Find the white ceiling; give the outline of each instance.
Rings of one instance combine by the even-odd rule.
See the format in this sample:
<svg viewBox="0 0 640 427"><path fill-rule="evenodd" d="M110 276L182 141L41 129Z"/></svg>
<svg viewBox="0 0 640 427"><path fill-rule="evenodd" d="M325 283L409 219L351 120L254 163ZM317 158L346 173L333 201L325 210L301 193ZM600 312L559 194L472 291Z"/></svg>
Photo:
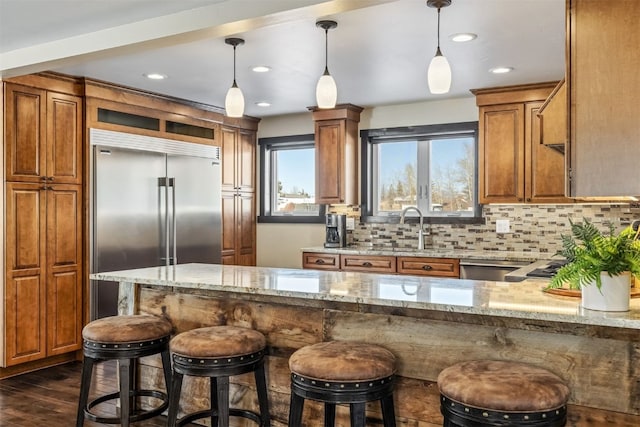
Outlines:
<svg viewBox="0 0 640 427"><path fill-rule="evenodd" d="M0 72L5 77L46 70L88 77L223 107L225 94L232 81L233 49L224 43L225 36L241 37L247 41L237 49L237 81L246 98L246 114L258 117L308 111L306 107L315 105L315 85L324 68L324 31L314 26L317 19L335 19L339 27L329 32L329 69L338 84L338 103L351 103L366 107L471 96L468 89L557 80L564 76L565 41L564 0L453 0L451 6L441 10L441 48L453 70L452 89L447 95L429 95L425 72L436 48L436 11L422 0L0 0ZM479 38L469 43L453 43L448 36L459 32L474 32ZM487 71L494 66L514 66L514 72L504 75L493 75ZM170 77L163 81L149 81L142 74L157 71ZM249 67L260 64L271 66L270 73L253 73ZM268 101L273 105L265 109L254 104L259 101Z"/></svg>

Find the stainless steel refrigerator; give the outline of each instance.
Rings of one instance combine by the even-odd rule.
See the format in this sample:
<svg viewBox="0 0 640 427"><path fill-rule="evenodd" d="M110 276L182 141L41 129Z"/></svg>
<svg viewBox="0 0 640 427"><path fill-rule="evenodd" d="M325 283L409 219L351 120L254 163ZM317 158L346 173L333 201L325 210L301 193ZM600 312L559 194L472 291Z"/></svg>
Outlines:
<svg viewBox="0 0 640 427"><path fill-rule="evenodd" d="M220 148L216 147L98 129L90 129L92 191L91 196L91 256L90 272L98 272L195 262L206 263L221 263L221 181ZM92 281L90 286L91 300L91 319L117 314L118 285L112 282Z"/></svg>

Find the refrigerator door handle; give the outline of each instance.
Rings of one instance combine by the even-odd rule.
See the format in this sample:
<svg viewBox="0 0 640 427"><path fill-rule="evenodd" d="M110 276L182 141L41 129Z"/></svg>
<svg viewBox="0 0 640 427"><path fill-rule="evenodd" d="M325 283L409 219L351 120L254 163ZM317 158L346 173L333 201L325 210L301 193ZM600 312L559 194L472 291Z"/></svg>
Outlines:
<svg viewBox="0 0 640 427"><path fill-rule="evenodd" d="M172 189L172 225L173 255L173 260L172 264L177 266L177 225L176 202L176 179L176 177L169 178L169 185Z"/></svg>
<svg viewBox="0 0 640 427"><path fill-rule="evenodd" d="M171 264L170 254L170 243L169 238L170 232L169 213L169 209L168 188L170 184L169 180L165 177L158 177L158 186L165 191L160 191L160 195L164 194L164 214L165 256L163 260L161 257L161 261L164 261L165 265L168 266ZM161 207L163 202L160 202Z"/></svg>

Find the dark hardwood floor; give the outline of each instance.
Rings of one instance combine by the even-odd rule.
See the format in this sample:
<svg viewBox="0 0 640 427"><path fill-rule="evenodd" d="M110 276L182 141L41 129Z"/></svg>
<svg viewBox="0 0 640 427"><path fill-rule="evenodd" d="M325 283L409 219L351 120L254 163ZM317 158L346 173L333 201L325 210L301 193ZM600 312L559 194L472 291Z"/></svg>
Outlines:
<svg viewBox="0 0 640 427"><path fill-rule="evenodd" d="M60 427L75 426L77 404L80 386L81 366L80 361L0 380L0 427ZM103 362L94 371L90 396L116 391L116 362ZM139 422L131 425L137 427L155 427L166 426L167 421L165 417L161 416L148 420ZM101 404L97 407L105 416L112 416L116 413L115 400ZM105 426L108 425L87 421L83 425L87 427Z"/></svg>

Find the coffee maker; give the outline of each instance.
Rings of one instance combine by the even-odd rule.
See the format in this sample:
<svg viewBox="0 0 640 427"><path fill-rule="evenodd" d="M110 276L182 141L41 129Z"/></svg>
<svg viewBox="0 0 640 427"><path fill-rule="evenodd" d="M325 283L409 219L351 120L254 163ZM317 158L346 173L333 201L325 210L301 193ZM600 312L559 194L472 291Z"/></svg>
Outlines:
<svg viewBox="0 0 640 427"><path fill-rule="evenodd" d="M338 248L346 246L346 215L334 214L326 214L326 237L324 247L329 248Z"/></svg>

